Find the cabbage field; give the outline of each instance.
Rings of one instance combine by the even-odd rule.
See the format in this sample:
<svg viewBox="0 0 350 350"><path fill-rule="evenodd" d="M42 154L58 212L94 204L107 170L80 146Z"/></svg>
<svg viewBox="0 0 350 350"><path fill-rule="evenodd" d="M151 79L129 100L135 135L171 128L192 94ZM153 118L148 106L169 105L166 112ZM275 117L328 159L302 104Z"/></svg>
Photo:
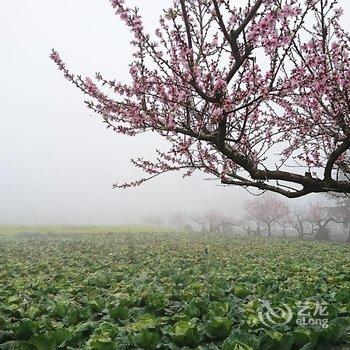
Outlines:
<svg viewBox="0 0 350 350"><path fill-rule="evenodd" d="M0 349L24 349L28 350L77 349L105 350L124 349L214 349L235 350L349 349L350 339L350 246L336 243L321 243L193 234L151 234L119 233L94 235L84 234L49 234L0 236Z"/></svg>

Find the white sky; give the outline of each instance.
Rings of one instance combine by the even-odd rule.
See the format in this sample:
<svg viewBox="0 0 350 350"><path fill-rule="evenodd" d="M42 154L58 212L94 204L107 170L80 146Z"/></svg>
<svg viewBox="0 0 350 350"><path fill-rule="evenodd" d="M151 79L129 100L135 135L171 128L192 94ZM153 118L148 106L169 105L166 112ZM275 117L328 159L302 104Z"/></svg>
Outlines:
<svg viewBox="0 0 350 350"><path fill-rule="evenodd" d="M114 14L108 0L101 1L93 0L37 0L33 1L3 1L0 7L0 72L1 76L0 95L1 108L0 117L0 224L113 224L134 222L144 215L180 211L196 212L201 210L215 208L235 216L248 196L244 190L217 186L215 182L204 181L204 174L182 180L180 174L165 175L138 188L125 190L111 190L114 182L140 178L140 174L129 162L130 158L139 156L152 157L154 146L159 140L151 136L132 138L115 134L106 129L97 116L92 116L83 103L83 98L80 92L66 81L48 57L52 48L57 49L73 72L93 76L97 70L109 78L127 79L130 55L128 31ZM129 4L140 7L146 22L152 30L161 10L169 5L170 0L134 1L128 0ZM344 26L349 30L350 0L340 0L345 12Z"/></svg>

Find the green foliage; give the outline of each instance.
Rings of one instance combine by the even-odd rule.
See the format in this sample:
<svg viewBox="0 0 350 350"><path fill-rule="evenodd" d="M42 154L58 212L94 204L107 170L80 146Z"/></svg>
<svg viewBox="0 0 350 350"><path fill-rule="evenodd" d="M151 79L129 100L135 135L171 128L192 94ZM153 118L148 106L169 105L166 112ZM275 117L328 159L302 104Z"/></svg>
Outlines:
<svg viewBox="0 0 350 350"><path fill-rule="evenodd" d="M235 330L226 340L223 344L223 350L239 349L246 350L258 350L260 347L260 338L257 336L253 334L247 333L240 330Z"/></svg>
<svg viewBox="0 0 350 350"><path fill-rule="evenodd" d="M130 336L131 341L130 344L136 348L138 348L150 350L156 349L160 346L161 340L160 336L158 333L150 332L149 331L144 329L140 332Z"/></svg>
<svg viewBox="0 0 350 350"><path fill-rule="evenodd" d="M142 225L113 226L81 225L41 226L32 226L0 225L0 235L17 235L29 238L38 238L42 235L52 234L56 235L61 234L98 234L121 233L153 233L176 232L177 230L171 228L157 227Z"/></svg>
<svg viewBox="0 0 350 350"><path fill-rule="evenodd" d="M138 234L96 234L77 234L56 236L47 234L39 237L0 236L0 350L47 350L64 349L71 350L186 349L209 350L307 350L320 348L331 349L333 345L346 346L350 345L350 247L342 244L270 240L209 235L163 234L156 233ZM315 311L317 300L326 300L329 328L323 328L319 325L300 326L294 317L288 325L273 324L269 327L262 323L258 316L262 300L268 300L274 309L285 303L295 312L300 301L308 301L311 312ZM134 259L130 260L130 242L132 238ZM203 247L210 246L210 253L206 255ZM178 248L172 249L175 240Z"/></svg>
<svg viewBox="0 0 350 350"><path fill-rule="evenodd" d="M196 344L200 342L200 337L197 326L195 322L191 321L182 320L182 321L177 322L170 333L172 338L176 344L183 346L191 346Z"/></svg>

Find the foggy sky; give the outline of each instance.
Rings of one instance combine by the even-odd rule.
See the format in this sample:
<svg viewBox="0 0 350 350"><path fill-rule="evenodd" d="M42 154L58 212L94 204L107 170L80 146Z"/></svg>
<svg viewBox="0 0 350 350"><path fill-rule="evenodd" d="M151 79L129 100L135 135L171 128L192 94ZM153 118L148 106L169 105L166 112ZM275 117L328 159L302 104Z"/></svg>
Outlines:
<svg viewBox="0 0 350 350"><path fill-rule="evenodd" d="M154 213L166 214L170 212L183 211L195 212L207 209L218 209L229 215L237 216L249 194L243 189L219 186L213 181L202 181L207 177L201 174L183 180L179 173L164 175L137 188L124 190L113 190L111 184L140 178L143 174L131 165L129 159L141 156L152 158L155 145L163 145L157 136L144 135L133 138L115 134L107 129L97 116L93 116L83 103L82 93L67 82L48 57L52 48L57 49L74 73L93 76L96 71L101 72L106 77L125 81L128 77L128 66L131 53L129 43L131 37L128 31L114 14L108 0L99 1L95 0L35 0L35 1L2 1L0 15L0 41L1 45L0 66L1 77L0 94L1 105L0 120L0 224L108 224L133 223L143 216ZM161 10L170 4L170 0L127 0L129 4L140 7L149 31L153 29ZM348 0L340 0L345 10L345 27L349 31L350 4Z"/></svg>

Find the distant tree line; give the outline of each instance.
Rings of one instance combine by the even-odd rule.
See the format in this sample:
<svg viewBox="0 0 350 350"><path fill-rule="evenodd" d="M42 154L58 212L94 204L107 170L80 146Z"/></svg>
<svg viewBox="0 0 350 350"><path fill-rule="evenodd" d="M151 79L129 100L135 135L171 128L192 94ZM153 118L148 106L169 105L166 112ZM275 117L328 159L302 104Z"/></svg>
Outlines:
<svg viewBox="0 0 350 350"><path fill-rule="evenodd" d="M270 238L276 236L286 238L289 236L295 236L302 240L308 239L329 241L335 231L342 231L342 234L346 236L345 240L350 244L350 200L342 198L333 198L330 200L311 202L301 207L291 207L282 197L269 193L249 199L245 204L245 213L238 218L213 209L209 210L205 210L194 214L183 212L172 213L166 217L161 215L150 215L144 218L144 222L158 227L165 226L171 226L182 231L230 234L242 234L254 236L265 236Z"/></svg>

